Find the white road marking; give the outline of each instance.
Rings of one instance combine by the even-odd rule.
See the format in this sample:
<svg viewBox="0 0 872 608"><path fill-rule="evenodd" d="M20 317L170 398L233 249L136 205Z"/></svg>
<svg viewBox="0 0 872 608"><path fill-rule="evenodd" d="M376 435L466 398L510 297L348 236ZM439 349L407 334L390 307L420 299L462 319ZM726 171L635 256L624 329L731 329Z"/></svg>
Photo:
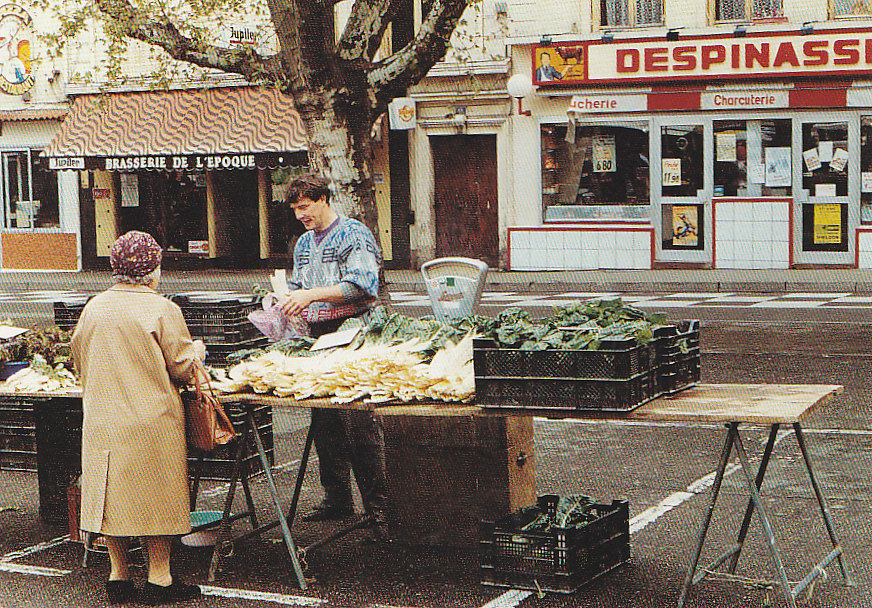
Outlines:
<svg viewBox="0 0 872 608"><path fill-rule="evenodd" d="M290 606L320 606L329 602L319 598L271 593L241 589L228 588L200 585L201 592L205 595L217 596L227 598L250 600L256 600Z"/></svg>
<svg viewBox="0 0 872 608"><path fill-rule="evenodd" d="M65 535L48 541L45 541L36 545L8 553L0 557L0 563L6 563L16 559L37 553L63 544L69 540L69 535Z"/></svg>
<svg viewBox="0 0 872 608"><path fill-rule="evenodd" d="M532 595L532 592L523 590L510 590L491 601L483 605L481 608L515 608L524 600Z"/></svg>
<svg viewBox="0 0 872 608"><path fill-rule="evenodd" d="M72 570L62 570L51 568L27 565L17 564L9 562L0 562L0 571L28 575L50 577L61 577L71 574Z"/></svg>

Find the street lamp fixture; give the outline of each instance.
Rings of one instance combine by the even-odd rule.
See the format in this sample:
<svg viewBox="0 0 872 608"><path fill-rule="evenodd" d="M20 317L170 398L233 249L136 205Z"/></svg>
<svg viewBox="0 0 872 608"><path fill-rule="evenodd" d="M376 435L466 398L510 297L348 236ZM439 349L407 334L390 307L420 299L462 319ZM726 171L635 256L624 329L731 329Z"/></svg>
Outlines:
<svg viewBox="0 0 872 608"><path fill-rule="evenodd" d="M518 107L518 115L529 116L532 114L530 110L524 110L522 106L522 99L533 92L533 83L528 75L519 73L512 76L507 82L507 90L511 97L517 99Z"/></svg>

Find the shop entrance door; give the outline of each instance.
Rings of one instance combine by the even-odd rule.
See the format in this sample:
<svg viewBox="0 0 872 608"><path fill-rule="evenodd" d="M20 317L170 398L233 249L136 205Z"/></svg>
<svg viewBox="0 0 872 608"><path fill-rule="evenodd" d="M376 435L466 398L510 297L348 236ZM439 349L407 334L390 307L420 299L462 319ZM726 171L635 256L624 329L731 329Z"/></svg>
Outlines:
<svg viewBox="0 0 872 608"><path fill-rule="evenodd" d="M435 252L437 257L459 255L483 260L491 267L498 266L499 248L499 232L498 213L496 135L430 136L435 176L435 202L434 206L436 241Z"/></svg>
<svg viewBox="0 0 872 608"><path fill-rule="evenodd" d="M659 234L656 250L658 262L686 264L705 264L711 262L709 217L710 213L710 187L704 168L711 165L707 158L710 154L706 129L701 121L687 118L682 121L662 120L655 122L656 128L652 130L652 197L655 227Z"/></svg>
<svg viewBox="0 0 872 608"><path fill-rule="evenodd" d="M794 222L794 264L800 266L852 265L854 260L854 244L849 235L853 234L859 222L859 204L850 205L849 200L859 201L857 166L856 160L859 156L859 121L848 113L828 113L824 116L819 114L798 118L794 130L794 166L800 168L795 179Z"/></svg>

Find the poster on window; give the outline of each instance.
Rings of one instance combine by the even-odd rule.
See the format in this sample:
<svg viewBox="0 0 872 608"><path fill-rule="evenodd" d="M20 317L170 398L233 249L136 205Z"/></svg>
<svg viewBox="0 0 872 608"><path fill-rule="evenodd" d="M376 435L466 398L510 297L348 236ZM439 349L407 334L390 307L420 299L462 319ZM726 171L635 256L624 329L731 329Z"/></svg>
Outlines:
<svg viewBox="0 0 872 608"><path fill-rule="evenodd" d="M121 207L139 207L138 177L137 174L127 173L120 174L121 192Z"/></svg>
<svg viewBox="0 0 872 608"><path fill-rule="evenodd" d="M698 206L694 205L673 205L672 210L672 222L673 226L672 243L673 247L683 247L696 248L699 244L699 236Z"/></svg>
<svg viewBox="0 0 872 608"><path fill-rule="evenodd" d="M837 244L841 242L841 235L842 231L841 220L841 205L837 203L831 204L814 204L814 245L827 244Z"/></svg>
<svg viewBox="0 0 872 608"><path fill-rule="evenodd" d="M844 171L847 165L849 156L847 151L843 148L839 148L834 151L830 164L831 170L838 172Z"/></svg>
<svg viewBox="0 0 872 608"><path fill-rule="evenodd" d="M616 152L615 137L612 135L595 135L593 139L592 147L593 151L593 157L594 171L599 173L616 172Z"/></svg>
<svg viewBox="0 0 872 608"><path fill-rule="evenodd" d="M791 186L792 175L791 174L791 149L788 147L771 147L765 149L765 185L768 187L787 187Z"/></svg>
<svg viewBox="0 0 872 608"><path fill-rule="evenodd" d="M736 133L732 132L726 132L724 133L717 133L715 137L716 141L716 160L719 162L737 162L737 140Z"/></svg>
<svg viewBox="0 0 872 608"><path fill-rule="evenodd" d="M681 186L681 159L677 158L662 158L662 184L664 187L673 186Z"/></svg>
<svg viewBox="0 0 872 608"><path fill-rule="evenodd" d="M806 166L809 171L815 171L821 167L821 162L818 153L818 148L816 147L803 151L803 156Z"/></svg>

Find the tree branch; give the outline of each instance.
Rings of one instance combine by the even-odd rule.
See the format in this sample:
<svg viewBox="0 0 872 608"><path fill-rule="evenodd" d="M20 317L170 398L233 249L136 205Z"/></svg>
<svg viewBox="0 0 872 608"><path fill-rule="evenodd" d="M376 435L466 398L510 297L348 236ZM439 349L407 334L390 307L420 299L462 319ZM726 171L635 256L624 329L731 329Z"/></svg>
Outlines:
<svg viewBox="0 0 872 608"><path fill-rule="evenodd" d="M415 39L399 51L368 69L367 77L371 91L371 99L374 99L373 108L376 115L386 110L388 103L395 97L405 94L406 89L420 81L435 64L444 57L457 22L468 5L468 0L433 0L431 7Z"/></svg>
<svg viewBox="0 0 872 608"><path fill-rule="evenodd" d="M355 61L363 59L371 61L380 47L385 31L399 10L401 6L405 5L411 8L411 4L406 0L357 0L354 4L346 26L338 45L339 57L346 61Z"/></svg>
<svg viewBox="0 0 872 608"><path fill-rule="evenodd" d="M251 49L227 49L205 44L182 34L171 21L155 19L139 11L127 0L96 0L99 10L112 20L112 29L122 35L163 48L174 59L187 62L205 68L212 68L241 75L251 82L255 82L264 78L277 79L283 74L280 55L263 57Z"/></svg>

